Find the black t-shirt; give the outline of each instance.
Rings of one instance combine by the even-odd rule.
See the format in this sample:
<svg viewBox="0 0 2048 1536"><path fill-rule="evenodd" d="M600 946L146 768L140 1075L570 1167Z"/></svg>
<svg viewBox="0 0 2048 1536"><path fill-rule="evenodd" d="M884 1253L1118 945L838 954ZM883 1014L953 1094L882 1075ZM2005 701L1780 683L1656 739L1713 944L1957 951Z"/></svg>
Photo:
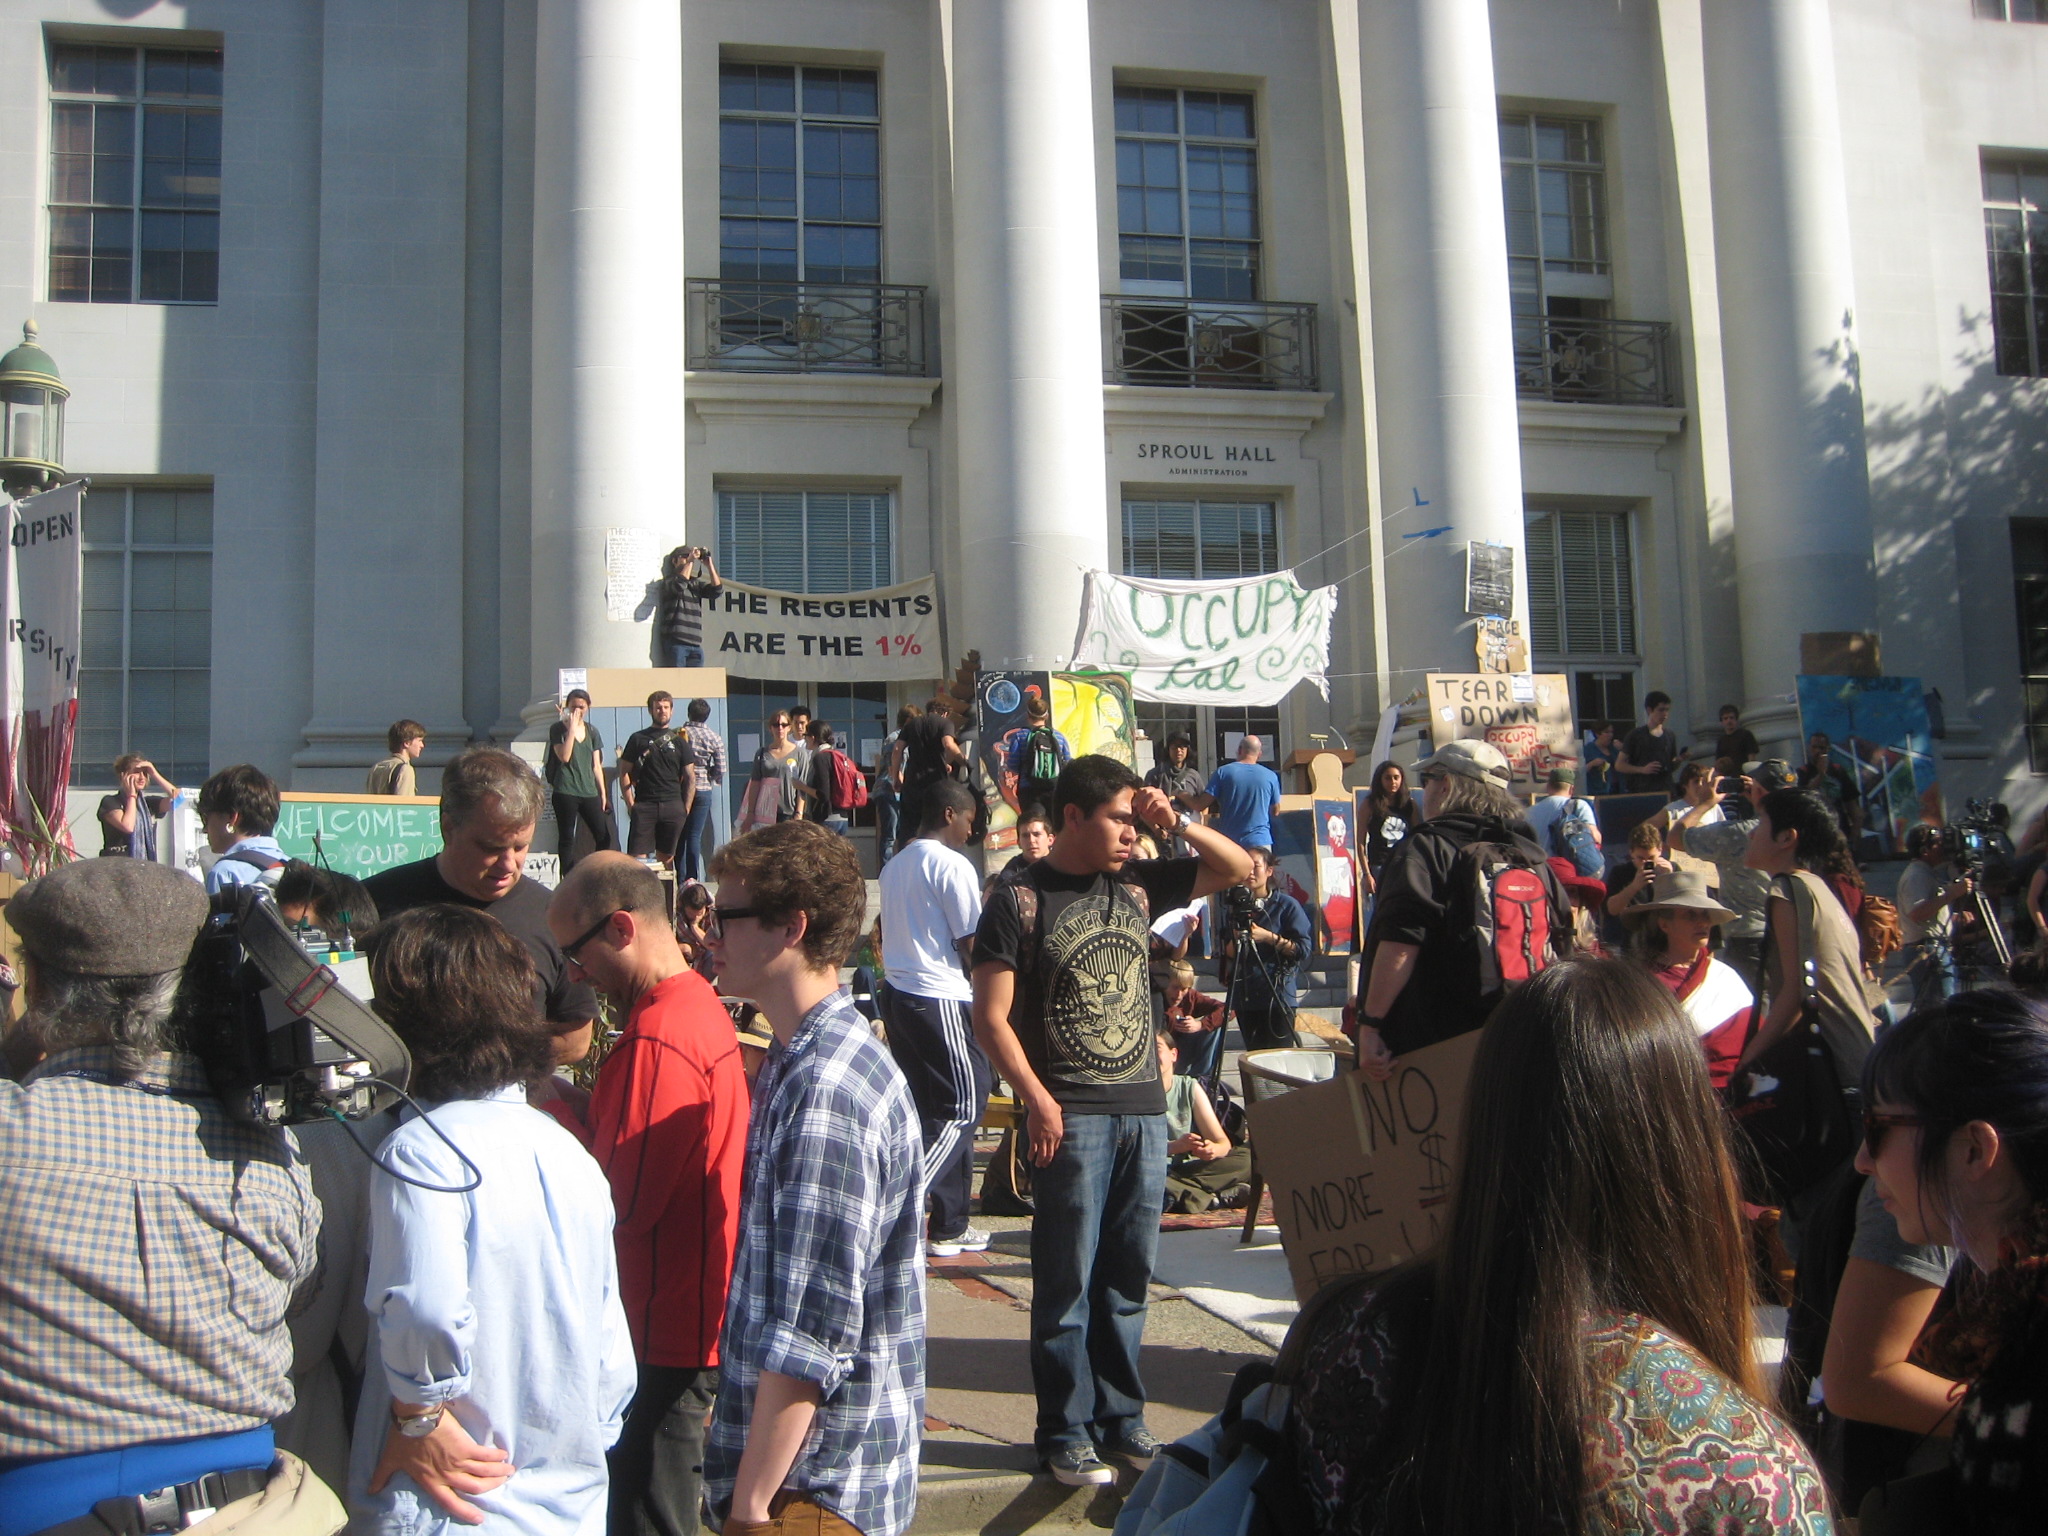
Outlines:
<svg viewBox="0 0 2048 1536"><path fill-rule="evenodd" d="M1148 961L1150 922L1158 915L1191 902L1200 860L1186 858L1132 863L1118 874L1065 875L1042 859L1016 882L1000 883L990 892L976 936L973 963L1001 962L1017 972L1011 1020L1034 1073L1067 1114L1164 1114L1166 1097L1159 1081ZM1036 920L1028 934L1021 920L1017 891L1028 885L1039 893Z"/></svg>
<svg viewBox="0 0 2048 1536"><path fill-rule="evenodd" d="M1715 762L1725 759L1733 762L1736 772L1740 772L1746 763L1757 760L1760 755L1759 743L1753 733L1746 727L1739 727L1735 732L1721 734L1717 739L1714 749Z"/></svg>
<svg viewBox="0 0 2048 1536"><path fill-rule="evenodd" d="M539 977L545 1016L551 1023L567 1025L596 1018L598 1001L589 985L568 978L567 963L548 928L545 917L552 893L538 882L523 876L506 897L487 904L455 889L442 877L435 859L431 858L383 871L364 882L383 919L420 906L446 902L489 913L528 949Z"/></svg>
<svg viewBox="0 0 2048 1536"><path fill-rule="evenodd" d="M1405 838L1422 820L1414 799L1405 792L1395 798L1383 816L1375 806L1370 812L1366 835L1366 860L1368 867L1376 876Z"/></svg>
<svg viewBox="0 0 2048 1536"><path fill-rule="evenodd" d="M1642 766L1656 764L1660 768L1658 774L1616 774L1622 793L1673 793L1673 768L1680 752L1675 733L1667 728L1662 734L1655 734L1646 726L1639 726L1630 732L1622 744L1621 754L1633 765Z"/></svg>
<svg viewBox="0 0 2048 1536"><path fill-rule="evenodd" d="M951 721L946 715L927 712L902 729L901 737L905 747L904 780L906 785L921 786L944 776L947 770L943 743L955 734Z"/></svg>
<svg viewBox="0 0 2048 1536"><path fill-rule="evenodd" d="M620 766L631 770L635 801L657 802L680 801L683 797L683 772L696 763L695 755L686 738L678 728L650 726L635 733L629 738L619 757Z"/></svg>
<svg viewBox="0 0 2048 1536"><path fill-rule="evenodd" d="M1425 821L1401 842L1378 877L1374 911L1361 976L1361 994L1368 986L1379 945L1392 942L1418 946L1416 964L1381 1029L1385 1043L1397 1056L1483 1026L1483 1012L1475 1012L1475 960L1453 935L1453 903L1471 898L1452 879L1457 854L1476 841L1507 842L1515 832L1527 838L1526 823L1455 814ZM1554 873L1545 866L1538 871L1548 891L1554 954L1569 948L1572 925L1569 899Z"/></svg>

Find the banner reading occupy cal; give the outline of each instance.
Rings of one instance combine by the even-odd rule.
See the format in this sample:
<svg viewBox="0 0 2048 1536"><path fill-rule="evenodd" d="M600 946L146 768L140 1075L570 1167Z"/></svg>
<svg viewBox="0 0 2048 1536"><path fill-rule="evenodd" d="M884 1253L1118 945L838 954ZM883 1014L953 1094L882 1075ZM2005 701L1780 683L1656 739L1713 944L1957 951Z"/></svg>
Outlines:
<svg viewBox="0 0 2048 1536"><path fill-rule="evenodd" d="M1142 580L1100 571L1089 571L1073 665L1128 673L1135 696L1149 701L1230 707L1276 705L1304 678L1328 697L1326 673L1337 587L1305 589L1286 571L1229 582Z"/></svg>
<svg viewBox="0 0 2048 1536"><path fill-rule="evenodd" d="M58 849L71 849L63 810L75 736L81 627L83 485L74 483L17 501L4 500L7 536L0 548L0 648L4 648L4 665L0 665L0 816L7 838L31 875L49 866Z"/></svg>

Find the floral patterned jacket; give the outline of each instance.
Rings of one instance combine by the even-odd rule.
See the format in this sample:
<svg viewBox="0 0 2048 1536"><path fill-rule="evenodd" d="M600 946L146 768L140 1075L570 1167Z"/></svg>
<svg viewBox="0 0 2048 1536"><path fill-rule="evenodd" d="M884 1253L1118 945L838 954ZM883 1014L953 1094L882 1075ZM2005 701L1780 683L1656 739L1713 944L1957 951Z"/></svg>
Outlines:
<svg viewBox="0 0 2048 1536"><path fill-rule="evenodd" d="M1595 1319L1585 1341L1603 1386L1604 1414L1586 1428L1594 1495L1604 1525L1619 1536L1830 1536L1835 1528L1821 1474L1794 1433L1709 1364L1698 1352L1638 1315L1611 1315ZM1317 1536L1352 1536L1363 1511L1356 1485L1388 1409L1395 1344L1385 1314L1368 1316L1372 1292L1361 1287L1326 1310L1305 1353L1295 1389L1293 1435L1299 1466L1317 1517Z"/></svg>

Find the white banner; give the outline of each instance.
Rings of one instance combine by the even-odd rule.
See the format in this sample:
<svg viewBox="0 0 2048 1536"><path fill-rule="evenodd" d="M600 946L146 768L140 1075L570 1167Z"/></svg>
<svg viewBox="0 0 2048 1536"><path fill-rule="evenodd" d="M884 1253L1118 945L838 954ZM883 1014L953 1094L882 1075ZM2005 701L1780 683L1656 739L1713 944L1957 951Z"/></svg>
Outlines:
<svg viewBox="0 0 2048 1536"><path fill-rule="evenodd" d="M919 680L943 677L947 670L941 656L935 578L929 576L887 588L827 595L811 595L756 588L729 580L702 604L704 662L739 675L798 681L850 681Z"/></svg>
<svg viewBox="0 0 2048 1536"><path fill-rule="evenodd" d="M1129 672L1138 700L1230 707L1275 705L1305 678L1328 697L1326 674L1336 586L1304 590L1287 571L1227 583L1143 580L1091 570L1087 582L1073 665Z"/></svg>
<svg viewBox="0 0 2048 1536"><path fill-rule="evenodd" d="M30 870L47 865L49 838L67 842L62 805L74 740L81 627L83 484L75 483L5 504L7 537L0 549L0 730L0 817L7 822L10 839Z"/></svg>

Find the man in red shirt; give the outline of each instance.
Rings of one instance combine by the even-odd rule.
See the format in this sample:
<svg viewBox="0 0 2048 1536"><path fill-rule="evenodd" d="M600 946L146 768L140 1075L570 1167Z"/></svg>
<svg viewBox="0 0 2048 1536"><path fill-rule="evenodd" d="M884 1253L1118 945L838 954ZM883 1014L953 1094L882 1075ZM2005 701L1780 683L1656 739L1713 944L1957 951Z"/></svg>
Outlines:
<svg viewBox="0 0 2048 1536"><path fill-rule="evenodd" d="M626 1015L622 1033L600 1069L591 1102L592 1149L612 1187L620 1287L639 1366L638 1388L610 1457L610 1536L691 1536L698 1531L705 1420L717 1383L718 1343L736 1242L750 1097L732 1021L708 983L688 966L671 928L659 880L639 862L619 852L586 857L563 881L548 908L548 925L569 964Z"/></svg>

